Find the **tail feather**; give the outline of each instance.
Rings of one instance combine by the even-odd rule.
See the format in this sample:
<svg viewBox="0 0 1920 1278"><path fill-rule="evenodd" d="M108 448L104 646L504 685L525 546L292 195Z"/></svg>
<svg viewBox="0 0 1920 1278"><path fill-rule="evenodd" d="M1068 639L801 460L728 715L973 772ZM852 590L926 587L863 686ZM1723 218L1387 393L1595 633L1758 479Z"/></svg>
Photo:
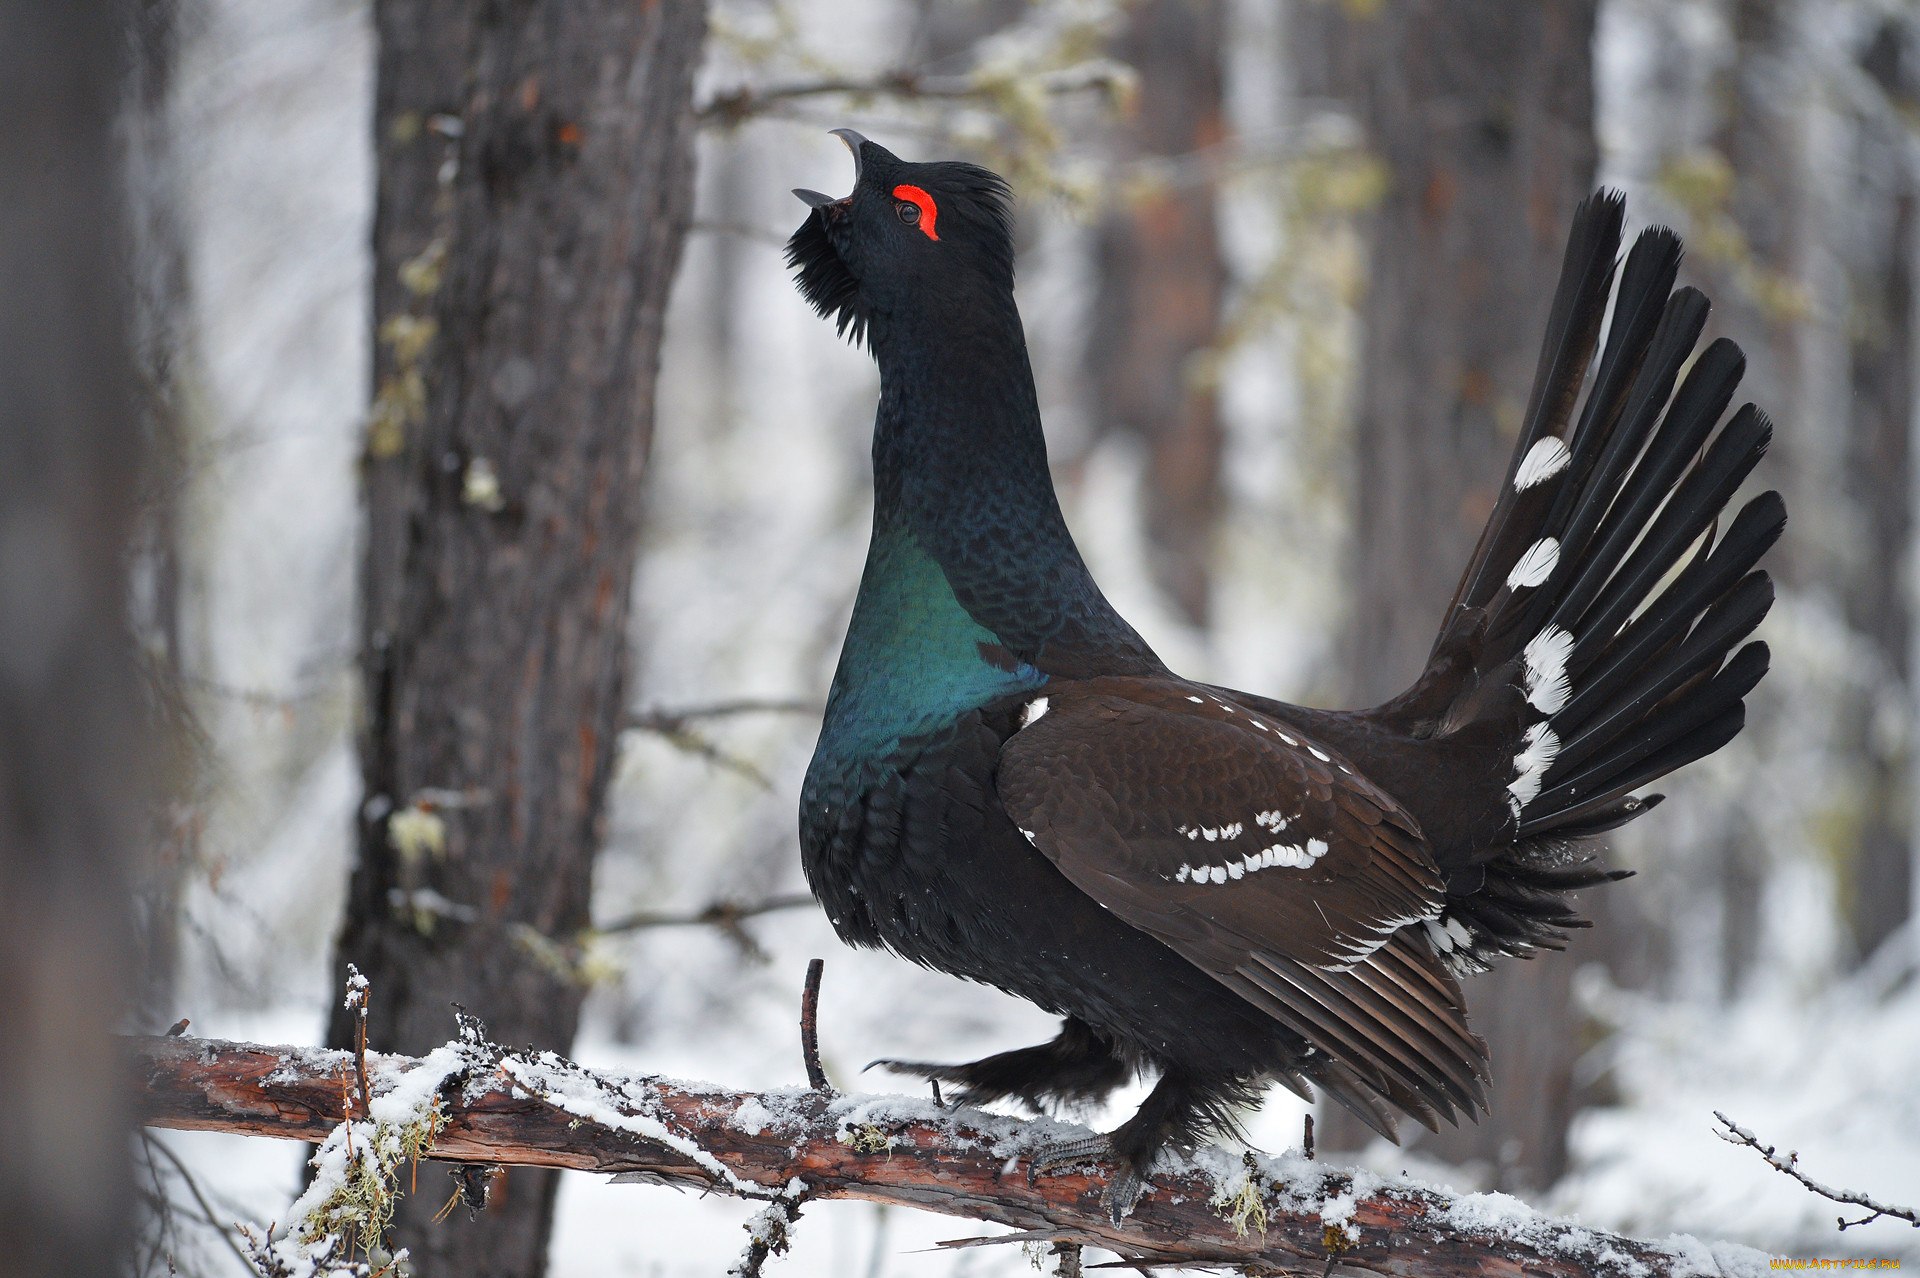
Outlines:
<svg viewBox="0 0 1920 1278"><path fill-rule="evenodd" d="M1506 476L1502 499L1492 514L1449 609L1449 616L1484 605L1499 587L1503 564L1510 565L1526 542L1519 540L1533 506L1544 509L1552 494L1540 490L1540 482L1517 484L1536 444L1551 436L1564 445L1565 426L1599 337L1624 217L1624 198L1605 191L1583 202L1577 211L1552 309L1520 442ZM1518 502L1504 499L1518 493Z"/></svg>
<svg viewBox="0 0 1920 1278"><path fill-rule="evenodd" d="M1722 599L1758 562L1784 530L1785 510L1778 493L1767 493L1746 504L1716 546L1703 543L1699 553L1662 594L1622 630L1590 629L1587 643L1575 643L1569 655L1569 668L1582 683L1581 700L1569 708L1568 725L1583 719L1586 704L1597 704L1611 689L1597 671L1635 658L1647 660L1654 651L1682 630L1700 609L1701 601Z"/></svg>
<svg viewBox="0 0 1920 1278"><path fill-rule="evenodd" d="M1589 647L1599 647L1607 636L1616 634L1690 546L1710 530L1729 501L1767 449L1772 428L1764 416L1749 406L1740 412L1681 483L1631 555L1584 616L1571 623L1588 638Z"/></svg>
<svg viewBox="0 0 1920 1278"><path fill-rule="evenodd" d="M1769 655L1766 645L1758 641L1744 645L1732 660L1697 691L1689 690L1612 740L1595 733L1581 740L1585 749L1576 752L1570 746L1547 775L1551 784L1536 803L1545 807L1558 793L1589 794L1605 787L1607 781L1638 760L1655 753L1740 703L1766 673ZM1574 763L1564 762L1571 755Z"/></svg>
<svg viewBox="0 0 1920 1278"><path fill-rule="evenodd" d="M1596 866L1575 845L1642 815L1660 800L1631 792L1725 745L1744 725L1744 700L1767 671L1768 650L1746 640L1772 605L1772 583L1756 566L1784 529L1785 507L1775 492L1755 498L1719 532L1727 506L1768 449L1772 427L1765 414L1747 404L1721 426L1744 371L1745 358L1734 342L1716 339L1686 368L1707 321L1708 301L1695 289L1675 286L1682 248L1670 230L1643 232L1616 273L1623 210L1618 196L1601 194L1583 204L1576 216L1532 396L1504 486L1446 616L1427 675L1390 713L1443 700L1433 720L1462 739L1502 741L1512 769L1503 804L1470 836L1465 866L1449 866L1449 910L1433 943L1457 970L1475 970L1495 955L1558 945L1566 929L1583 925L1564 894L1621 876ZM1603 345L1600 338L1610 290L1616 293Z"/></svg>
<svg viewBox="0 0 1920 1278"><path fill-rule="evenodd" d="M1600 810L1635 789L1716 751L1731 741L1744 726L1745 707L1743 702L1662 751L1642 760L1638 765L1611 781L1597 793L1584 797L1567 795L1565 805L1523 824L1524 834L1531 835L1550 829L1557 832L1563 822L1573 822Z"/></svg>

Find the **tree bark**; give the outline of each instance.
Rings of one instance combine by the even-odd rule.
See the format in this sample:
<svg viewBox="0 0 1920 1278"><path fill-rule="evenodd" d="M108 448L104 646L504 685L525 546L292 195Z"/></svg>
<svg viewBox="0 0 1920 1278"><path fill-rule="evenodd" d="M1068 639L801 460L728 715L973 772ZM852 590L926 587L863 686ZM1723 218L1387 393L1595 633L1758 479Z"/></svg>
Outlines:
<svg viewBox="0 0 1920 1278"><path fill-rule="evenodd" d="M1359 704L1373 703L1408 685L1424 663L1445 606L1490 509L1523 414L1571 213L1593 186L1596 163L1592 61L1594 0L1562 0L1520 7L1497 0L1411 2L1369 8L1325 6L1302 26L1319 37L1296 50L1306 91L1324 90L1350 101L1389 177L1388 191L1372 214L1355 439L1354 550L1349 685ZM1420 1148L1455 1162L1484 1161L1503 1185L1544 1187L1564 1171L1566 1127L1573 1112L1572 1063L1578 1044L1570 987L1574 963L1552 955L1540 962L1508 963L1467 984L1473 1022L1492 1048L1491 1116L1480 1124L1420 1139ZM1358 1126L1336 1116L1329 1141L1361 1139Z"/></svg>
<svg viewBox="0 0 1920 1278"><path fill-rule="evenodd" d="M1096 291L1086 349L1095 429L1124 432L1142 441L1148 460L1142 495L1152 575L1161 592L1192 625L1205 627L1210 617L1211 563L1221 499L1220 471L1224 442L1213 381L1196 360L1218 340L1228 278L1219 231L1215 182L1202 154L1226 138L1224 43L1227 17L1222 0L1148 0L1130 9L1114 53L1138 74L1138 98L1119 135L1119 156L1128 177L1112 192L1095 236Z"/></svg>
<svg viewBox="0 0 1920 1278"><path fill-rule="evenodd" d="M1680 1238L1658 1246L1513 1210L1508 1200L1460 1200L1409 1182L1367 1185L1340 1169L1301 1160L1256 1161L1250 1198L1226 1203L1216 1179L1194 1168L1160 1173L1131 1216L1116 1226L1100 1204L1101 1178L1078 1172L1030 1180L1007 1165L1050 1138L1031 1123L970 1110L937 1111L927 1102L798 1089L759 1094L648 1077L586 1071L565 1062L510 1054L484 1061L484 1086L445 1086L433 1157L459 1162L569 1168L758 1199L772 1198L799 1179L806 1198L859 1198L1010 1226L1021 1233L954 1244L1062 1241L1102 1247L1140 1265L1192 1265L1258 1275L1324 1273L1332 1266L1406 1278L1578 1278L1675 1275L1765 1268L1760 1253ZM352 1093L355 1065L351 1053L179 1039L129 1039L143 1119L151 1126L312 1140L326 1136L339 1120L344 1087ZM377 1097L420 1060L370 1056L371 1089Z"/></svg>
<svg viewBox="0 0 1920 1278"><path fill-rule="evenodd" d="M130 1110L109 1027L124 1014L128 988L127 866L142 831L148 778L127 614L127 560L142 450L130 363L124 206L114 129L121 106L129 14L124 4L64 5L34 0L0 0L0 288L0 751L0 1079L0 1275L118 1275L128 1269Z"/></svg>
<svg viewBox="0 0 1920 1278"><path fill-rule="evenodd" d="M1849 370L1852 389L1846 484L1858 508L1860 539L1848 575L1847 615L1874 659L1853 709L1855 747L1861 756L1862 812L1846 884L1845 905L1857 956L1864 960L1909 919L1913 908L1912 721L1915 709L1912 679L1912 439L1915 409L1914 260L1920 221L1920 188L1909 121L1920 100L1920 41L1910 18L1891 15L1878 24L1861 55L1861 66L1884 101L1857 122L1854 214L1858 222L1850 273L1853 297ZM1889 716L1906 721L1906 731L1887 731Z"/></svg>
<svg viewBox="0 0 1920 1278"><path fill-rule="evenodd" d="M690 211L692 152L691 86L704 35L704 3L554 0L478 6L459 0L380 0L375 128L379 170L374 241L375 392L364 461L367 521L362 583L365 720L360 748L365 797L338 967L355 964L373 980L372 1035L402 1050L422 1050L442 1038L450 1001L464 1002L508 1040L564 1050L572 1041L584 988L575 970L624 705L629 601L640 530L640 482L651 430L663 311ZM475 1226L432 1225L433 1203L402 1208L399 1233L423 1275L541 1274L556 1187L549 1176L521 1173ZM350 1042L352 1020L336 1007L330 1041Z"/></svg>

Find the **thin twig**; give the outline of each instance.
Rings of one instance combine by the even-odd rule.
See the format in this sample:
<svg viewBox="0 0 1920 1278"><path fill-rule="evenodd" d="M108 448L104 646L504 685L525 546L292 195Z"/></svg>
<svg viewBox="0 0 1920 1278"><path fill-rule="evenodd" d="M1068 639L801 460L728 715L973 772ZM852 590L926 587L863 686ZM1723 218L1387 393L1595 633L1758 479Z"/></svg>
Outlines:
<svg viewBox="0 0 1920 1278"><path fill-rule="evenodd" d="M762 1278L764 1266L770 1256L786 1254L791 1247L793 1229L810 1194L804 1189L796 1193L783 1192L775 1196L769 1206L753 1216L744 1227L749 1232L749 1243L743 1250L740 1260L727 1271L731 1278Z"/></svg>
<svg viewBox="0 0 1920 1278"><path fill-rule="evenodd" d="M997 97L1005 86L970 76L935 76L909 69L895 69L867 77L831 77L763 87L746 86L720 93L699 108L696 114L701 123L732 127L788 102L823 96L844 96L857 99L881 97L927 100L985 101ZM1092 62L1030 77L1043 92L1056 95L1090 90L1112 91L1126 73L1114 63Z"/></svg>
<svg viewBox="0 0 1920 1278"><path fill-rule="evenodd" d="M716 901L694 912L640 911L618 918L594 930L603 935L655 928L712 925L730 931L742 920L770 913L804 907L813 903L813 898L804 892L774 896L758 902L746 903L727 900Z"/></svg>
<svg viewBox="0 0 1920 1278"><path fill-rule="evenodd" d="M1882 1203L1864 1194L1836 1189L1814 1180L1798 1169L1798 1151L1790 1151L1782 1157L1773 1145L1764 1144L1749 1130L1739 1125L1722 1112L1714 1111L1714 1118L1727 1129L1714 1133L1730 1143L1754 1149L1770 1165L1817 1195L1837 1203L1859 1207L1872 1213L1862 1219L1849 1221L1843 1216L1836 1218L1840 1231L1856 1226L1868 1224L1882 1217L1901 1219L1920 1229L1920 1213L1914 1209Z"/></svg>
<svg viewBox="0 0 1920 1278"><path fill-rule="evenodd" d="M675 708L653 707L633 710L626 716L623 726L626 730L647 732L659 736L676 747L747 779L763 789L772 790L773 783L763 770L749 760L724 749L694 729L695 722L753 714L794 714L817 713L822 709L818 703L787 698L742 698L733 700Z"/></svg>
<svg viewBox="0 0 1920 1278"><path fill-rule="evenodd" d="M731 236L776 247L783 247L789 238L786 232L744 222L702 219L696 219L688 224L688 233Z"/></svg>
<svg viewBox="0 0 1920 1278"><path fill-rule="evenodd" d="M1313 1114L1309 1113L1304 1116L1303 1131L1303 1154L1306 1160L1312 1161L1315 1157L1315 1123Z"/></svg>
<svg viewBox="0 0 1920 1278"><path fill-rule="evenodd" d="M803 989L800 1027L804 1063L810 1087L816 1091L831 1091L830 1085L821 1062L818 1040L817 1021L820 986L824 965L824 959L814 958L809 963Z"/></svg>
<svg viewBox="0 0 1920 1278"><path fill-rule="evenodd" d="M642 707L629 713L626 724L629 728L671 735L684 731L695 721L755 714L797 714L818 713L823 709L819 702L793 698L740 698L673 708L663 707Z"/></svg>
<svg viewBox="0 0 1920 1278"><path fill-rule="evenodd" d="M220 1237L223 1242L245 1268L251 1270L252 1266L247 1256L225 1229L217 1224L217 1215L200 1188L195 1178L180 1157L162 1142L143 1131L141 1135L150 1160L155 1149L169 1161L203 1214L203 1219Z"/></svg>
<svg viewBox="0 0 1920 1278"><path fill-rule="evenodd" d="M356 1036L354 1065L360 1100L360 1118L370 1120L371 1090L366 1059L368 1006L370 999L370 983L353 965L349 964L348 992L346 998L346 1008L355 1014Z"/></svg>

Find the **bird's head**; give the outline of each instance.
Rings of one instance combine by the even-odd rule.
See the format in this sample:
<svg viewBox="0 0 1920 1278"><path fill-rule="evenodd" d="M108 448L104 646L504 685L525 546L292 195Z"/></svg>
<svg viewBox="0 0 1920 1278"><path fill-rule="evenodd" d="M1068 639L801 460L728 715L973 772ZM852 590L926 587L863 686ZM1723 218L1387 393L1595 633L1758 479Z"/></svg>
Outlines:
<svg viewBox="0 0 1920 1278"><path fill-rule="evenodd" d="M982 299L1012 298L1013 258L1009 188L1002 177L966 162L909 163L850 129L833 130L847 145L855 161L854 190L841 200L801 188L794 192L812 211L787 244L787 259L803 297L823 316L834 321L840 334L858 343L869 338L869 329L915 309L978 305Z"/></svg>

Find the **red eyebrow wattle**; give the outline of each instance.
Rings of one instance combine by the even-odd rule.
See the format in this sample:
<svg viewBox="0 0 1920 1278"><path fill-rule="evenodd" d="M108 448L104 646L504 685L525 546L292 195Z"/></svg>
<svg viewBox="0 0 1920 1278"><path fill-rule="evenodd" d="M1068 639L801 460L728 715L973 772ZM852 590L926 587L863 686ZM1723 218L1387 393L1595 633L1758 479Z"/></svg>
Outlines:
<svg viewBox="0 0 1920 1278"><path fill-rule="evenodd" d="M921 218L917 225L931 240L938 241L939 237L936 230L938 211L937 206L932 196L922 188L909 184L902 184L892 189L894 198L912 203L921 210Z"/></svg>

